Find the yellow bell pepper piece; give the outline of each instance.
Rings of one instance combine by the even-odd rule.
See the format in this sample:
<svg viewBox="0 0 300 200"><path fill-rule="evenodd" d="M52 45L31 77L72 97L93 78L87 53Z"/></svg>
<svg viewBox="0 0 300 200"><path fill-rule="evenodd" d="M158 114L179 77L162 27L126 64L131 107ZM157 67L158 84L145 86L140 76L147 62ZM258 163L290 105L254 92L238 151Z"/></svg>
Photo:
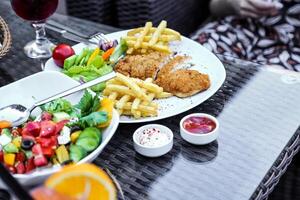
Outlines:
<svg viewBox="0 0 300 200"><path fill-rule="evenodd" d="M71 134L70 139L71 137L71 142L74 143L76 142L79 136L82 131L80 130L78 131L76 131Z"/></svg>
<svg viewBox="0 0 300 200"><path fill-rule="evenodd" d="M69 154L65 146L63 145L60 146L55 150L57 158L57 161L58 159L59 163L64 163L62 162L66 161L70 159L69 157Z"/></svg>
<svg viewBox="0 0 300 200"><path fill-rule="evenodd" d="M15 160L16 154L10 153L4 153L4 163L8 165L13 166L15 162Z"/></svg>
<svg viewBox="0 0 300 200"><path fill-rule="evenodd" d="M21 146L21 138L19 137L17 137L13 139L12 142L17 148L20 148Z"/></svg>
<svg viewBox="0 0 300 200"><path fill-rule="evenodd" d="M90 64L94 59L100 52L100 49L97 47L93 52L88 60L87 65L88 67Z"/></svg>
<svg viewBox="0 0 300 200"><path fill-rule="evenodd" d="M112 116L113 111L114 103L113 101L107 98L104 98L100 101L101 105L101 106L99 110L97 111L103 111L107 112L108 116L108 121L102 124L98 125L98 128L103 128L109 126L110 122L111 122Z"/></svg>

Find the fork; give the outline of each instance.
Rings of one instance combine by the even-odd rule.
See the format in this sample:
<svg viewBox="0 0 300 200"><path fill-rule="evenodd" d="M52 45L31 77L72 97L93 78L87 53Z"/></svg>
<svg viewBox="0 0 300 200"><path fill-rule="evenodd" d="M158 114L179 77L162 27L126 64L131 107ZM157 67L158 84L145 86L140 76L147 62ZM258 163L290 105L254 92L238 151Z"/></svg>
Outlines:
<svg viewBox="0 0 300 200"><path fill-rule="evenodd" d="M78 42L83 42L81 41L89 42L85 40L91 40L96 39L97 41L98 42L102 40L103 40L106 42L111 42L103 33L99 32L90 36L88 36L71 28L67 27L64 25L52 20L48 20L45 27L54 31L63 34L61 35L67 38L67 39L76 40L76 41L81 40Z"/></svg>

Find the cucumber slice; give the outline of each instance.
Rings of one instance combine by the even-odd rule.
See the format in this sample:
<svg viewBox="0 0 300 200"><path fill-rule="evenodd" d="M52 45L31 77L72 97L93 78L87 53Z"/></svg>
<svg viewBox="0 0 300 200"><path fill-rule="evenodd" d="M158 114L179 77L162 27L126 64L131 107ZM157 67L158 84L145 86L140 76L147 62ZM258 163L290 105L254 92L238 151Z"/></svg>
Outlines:
<svg viewBox="0 0 300 200"><path fill-rule="evenodd" d="M93 50L88 50L88 52L86 56L81 60L80 65L85 65L92 54L93 52Z"/></svg>
<svg viewBox="0 0 300 200"><path fill-rule="evenodd" d="M56 112L58 113L53 113L53 120L54 122L58 122L63 120L67 120L70 119L70 115L64 112Z"/></svg>
<svg viewBox="0 0 300 200"><path fill-rule="evenodd" d="M10 144L5 145L3 149L5 153L18 153L19 151L19 149L12 143L8 143Z"/></svg>
<svg viewBox="0 0 300 200"><path fill-rule="evenodd" d="M95 57L90 64L91 65L92 65L97 68L99 68L103 66L104 62L103 58L101 56L97 55Z"/></svg>
<svg viewBox="0 0 300 200"><path fill-rule="evenodd" d="M76 57L75 65L78 65L83 58L87 55L89 51L88 48L84 48L77 58Z"/></svg>
<svg viewBox="0 0 300 200"><path fill-rule="evenodd" d="M99 144L99 142L93 138L86 137L84 138L78 138L77 142L76 140L76 145L80 146L86 150L88 152L90 152L97 148Z"/></svg>
<svg viewBox="0 0 300 200"><path fill-rule="evenodd" d="M98 128L94 127L87 127L89 128L85 128L79 136L78 140L82 139L83 138L88 138L96 140L98 144L100 142L102 138L102 134L100 130Z"/></svg>
<svg viewBox="0 0 300 200"><path fill-rule="evenodd" d="M83 148L81 146L75 145L71 145L70 148L70 156L71 160L75 161L73 162L77 162L79 161L87 155L87 151Z"/></svg>
<svg viewBox="0 0 300 200"><path fill-rule="evenodd" d="M73 55L71 56L66 59L65 59L64 63L63 68L66 70L73 66L74 65L76 60L78 56L77 55Z"/></svg>

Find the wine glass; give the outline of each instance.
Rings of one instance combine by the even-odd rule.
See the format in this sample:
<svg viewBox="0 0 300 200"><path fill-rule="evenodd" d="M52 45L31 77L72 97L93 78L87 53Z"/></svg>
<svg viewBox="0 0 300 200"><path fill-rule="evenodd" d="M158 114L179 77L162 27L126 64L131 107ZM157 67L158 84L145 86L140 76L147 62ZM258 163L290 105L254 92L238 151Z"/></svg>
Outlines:
<svg viewBox="0 0 300 200"><path fill-rule="evenodd" d="M55 45L49 41L46 36L45 27L45 23L46 19L52 15L55 11L58 5L58 0L11 0L11 4L13 9L18 16L26 20L30 21L35 30L36 34L36 39L28 43L24 48L25 53L28 57L33 58L47 58L51 57L52 53L51 49Z"/></svg>

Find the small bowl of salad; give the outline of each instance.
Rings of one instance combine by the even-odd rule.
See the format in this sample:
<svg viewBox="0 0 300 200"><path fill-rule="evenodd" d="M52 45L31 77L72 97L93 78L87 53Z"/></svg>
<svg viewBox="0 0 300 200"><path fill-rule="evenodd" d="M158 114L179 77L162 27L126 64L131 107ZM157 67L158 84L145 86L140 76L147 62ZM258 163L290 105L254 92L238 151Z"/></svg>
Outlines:
<svg viewBox="0 0 300 200"><path fill-rule="evenodd" d="M51 174L59 170L61 166L73 163L79 163L92 162L100 153L110 140L117 128L119 120L117 112L113 108L113 103L108 99L101 99L94 93L87 90L62 99L58 99L43 105L33 112L29 120L25 123L17 127L6 127L0 124L0 160L21 183L28 185L36 184L42 181ZM76 86L78 83L70 78L58 72L42 72L23 79L0 89L0 92L7 93L6 100L25 105L29 102L22 99L17 102L16 98L17 94L30 92L30 95L38 100L51 95L51 92L56 93L54 90L47 90L48 84L43 84L43 80L47 80L50 76L52 81L50 85L60 87L64 84ZM37 85L39 85L40 91L32 89ZM16 94L8 92L14 90ZM24 88L20 85L30 86ZM59 91L65 89L55 89Z"/></svg>

